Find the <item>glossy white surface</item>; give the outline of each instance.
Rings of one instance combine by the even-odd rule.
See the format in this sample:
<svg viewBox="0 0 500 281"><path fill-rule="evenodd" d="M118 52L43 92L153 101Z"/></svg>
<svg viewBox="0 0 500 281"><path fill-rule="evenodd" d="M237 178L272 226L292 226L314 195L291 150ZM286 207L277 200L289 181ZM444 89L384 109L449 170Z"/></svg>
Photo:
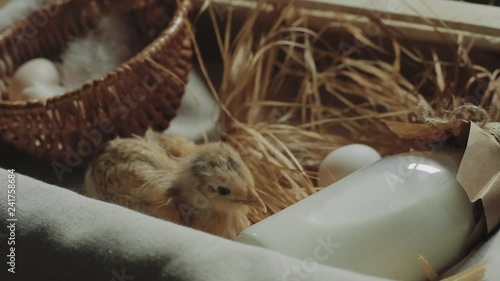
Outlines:
<svg viewBox="0 0 500 281"><path fill-rule="evenodd" d="M374 148L361 144L353 144L340 147L328 154L322 162L319 168L318 177L318 185L321 187L325 187L343 178L364 167L381 159L380 155Z"/></svg>
<svg viewBox="0 0 500 281"><path fill-rule="evenodd" d="M443 270L463 255L463 246L473 226L472 206L464 191L455 178L461 155L454 153L430 152L426 154L421 153L405 154L386 158L362 169L325 189L254 225L243 231L238 241L267 248L311 262L316 262L367 274L400 280L425 280L426 276L417 259L417 255L422 255L439 271Z"/></svg>

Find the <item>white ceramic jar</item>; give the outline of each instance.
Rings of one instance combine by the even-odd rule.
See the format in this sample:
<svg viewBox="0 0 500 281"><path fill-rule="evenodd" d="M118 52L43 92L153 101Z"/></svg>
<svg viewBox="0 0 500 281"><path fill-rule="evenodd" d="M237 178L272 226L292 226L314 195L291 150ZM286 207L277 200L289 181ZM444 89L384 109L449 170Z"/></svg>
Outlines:
<svg viewBox="0 0 500 281"><path fill-rule="evenodd" d="M308 263L317 262L366 274L400 280L426 280L426 275L417 259L419 254L425 257L436 270L441 271L454 263L464 254L464 245L475 224L473 216L473 204L469 202L467 195L455 178L462 154L454 151L401 154L383 159L360 170L331 185L323 190L248 228L239 236L238 241L270 249L302 259Z"/></svg>

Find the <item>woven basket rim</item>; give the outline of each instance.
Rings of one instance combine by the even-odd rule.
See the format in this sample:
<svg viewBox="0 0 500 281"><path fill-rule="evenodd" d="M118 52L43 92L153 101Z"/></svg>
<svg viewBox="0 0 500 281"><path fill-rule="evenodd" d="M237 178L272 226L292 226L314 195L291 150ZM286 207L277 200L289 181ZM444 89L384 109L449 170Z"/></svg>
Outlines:
<svg viewBox="0 0 500 281"><path fill-rule="evenodd" d="M149 58L155 51L155 46L161 41L173 40L180 31L184 21L189 20L189 13L192 8L191 0L178 0L176 10L167 27L151 42L147 45L139 52L112 70L98 78L88 81L76 88L67 91L62 94L43 100L0 100L0 106L4 109L43 109L51 107L55 107L58 102L62 100L71 99L75 96L80 95L87 95L92 94L84 89L103 83L124 69L129 68L134 64L143 62L142 58ZM7 40L16 28L25 24L31 16L44 11L49 11L55 7L69 3L72 0L63 0L47 4L23 17L2 31L0 33L1 40Z"/></svg>

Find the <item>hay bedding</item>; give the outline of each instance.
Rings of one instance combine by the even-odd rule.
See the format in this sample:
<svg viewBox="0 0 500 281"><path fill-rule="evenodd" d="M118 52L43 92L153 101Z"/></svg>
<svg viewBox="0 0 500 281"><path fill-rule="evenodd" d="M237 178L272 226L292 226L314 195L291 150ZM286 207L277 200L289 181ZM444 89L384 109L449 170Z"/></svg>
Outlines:
<svg viewBox="0 0 500 281"><path fill-rule="evenodd" d="M213 92L223 108L224 113L220 122L224 140L236 147L253 173L260 194L269 209L268 214L252 213L251 220L256 222L304 198L318 190L316 179L319 162L333 149L349 143L362 143L372 146L384 155L388 155L410 150L411 144L400 141L385 125L384 121L421 122L433 125L461 120L471 120L483 126L492 121L500 121L499 70L490 71L485 67L473 64L469 56L470 46L464 46L458 42L447 42L443 52L438 48L403 42L398 33L378 20L372 19L367 24L380 30L382 36L368 36L363 28L345 20L340 13L322 13L332 20L329 25L314 29L305 11L295 4L275 6L260 1L237 31L233 26L239 26L231 8L226 13L226 21L221 23L212 5L201 11L208 13L214 28L224 67L221 85L218 91L211 85ZM208 78L200 46L195 47L202 68Z"/></svg>
<svg viewBox="0 0 500 281"><path fill-rule="evenodd" d="M258 189L269 210L267 214L253 213L251 219L256 222L310 195L319 189L316 185L316 174L319 163L327 153L339 146L354 142L367 144L387 155L409 150L410 146L397 139L383 122L388 121L414 122L423 121L431 124L446 123L455 119L471 119L484 126L491 121L500 121L499 70L491 71L470 61L467 48L453 41L448 47L451 58L443 59L439 50L422 50L403 43L393 30L377 21L373 21L386 35L386 40L365 35L362 28L343 20L341 15L332 15L331 25L318 29L312 28L308 19L294 4L277 7L270 13L268 4L261 3L236 32L230 30L232 19L230 12L225 25L219 27L214 10L209 7L208 12L213 20L224 65L222 84L217 92L212 84L212 90L225 111L220 123L223 139L237 148L254 174ZM450 280L479 280L484 273L480 265ZM328 40L333 27L345 31L338 41ZM259 23L266 12L274 23L264 28ZM203 55L197 45L196 52L203 68ZM475 102L483 108L466 105L471 101ZM407 69L415 71L410 78ZM475 95L479 86L481 96Z"/></svg>

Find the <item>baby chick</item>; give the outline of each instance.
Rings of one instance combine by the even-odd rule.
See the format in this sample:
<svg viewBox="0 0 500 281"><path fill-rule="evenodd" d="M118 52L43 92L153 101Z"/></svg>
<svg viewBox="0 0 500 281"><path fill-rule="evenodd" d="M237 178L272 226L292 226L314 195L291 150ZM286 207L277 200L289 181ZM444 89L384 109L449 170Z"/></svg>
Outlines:
<svg viewBox="0 0 500 281"><path fill-rule="evenodd" d="M86 174L84 188L87 194L95 198L115 203L173 222L234 240L242 230L250 225L247 215L251 206L265 212L266 208L256 191L252 175L238 153L230 145L220 142L197 145L183 138L164 135L149 131L144 138L119 138L108 142L91 162Z"/></svg>

